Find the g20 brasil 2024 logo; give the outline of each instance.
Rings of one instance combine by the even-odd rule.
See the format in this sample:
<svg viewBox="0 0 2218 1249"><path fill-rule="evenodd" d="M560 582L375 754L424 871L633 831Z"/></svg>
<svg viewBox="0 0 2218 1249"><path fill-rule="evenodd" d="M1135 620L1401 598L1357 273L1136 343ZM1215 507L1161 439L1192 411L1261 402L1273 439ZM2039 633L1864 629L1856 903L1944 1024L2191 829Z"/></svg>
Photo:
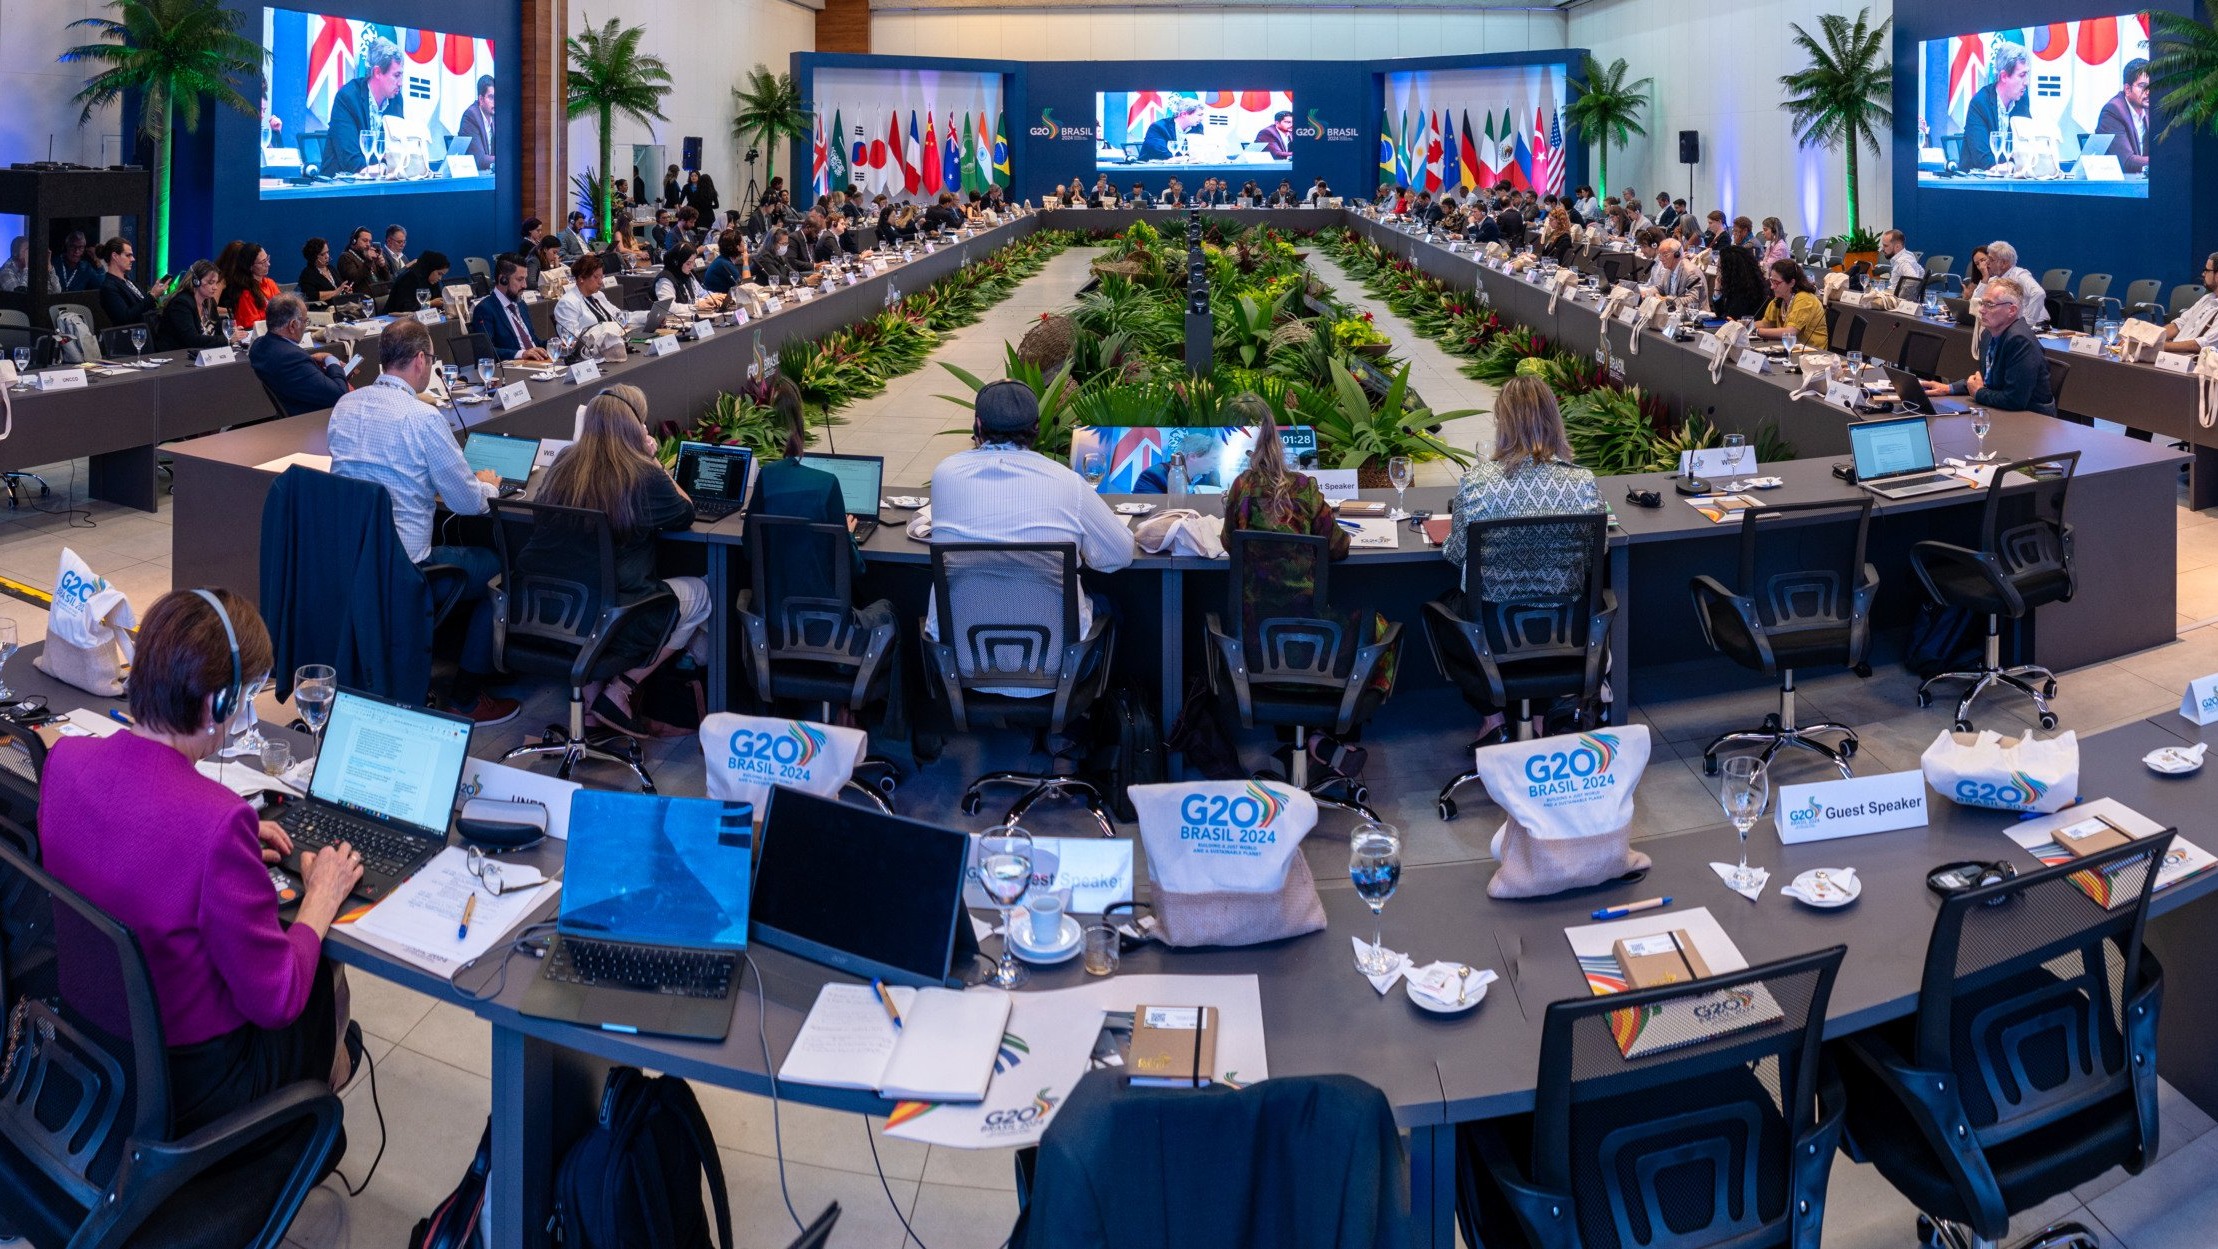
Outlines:
<svg viewBox="0 0 2218 1249"><path fill-rule="evenodd" d="M819 728L800 722L791 722L783 733L741 728L730 737L727 764L729 769L775 776L779 779L800 779L808 777L809 765L827 744L828 738Z"/></svg>
<svg viewBox="0 0 2218 1249"><path fill-rule="evenodd" d="M2001 783L1984 782L1966 778L1956 784L1956 795L1959 801L1994 808L2022 809L2031 807L2040 801L2049 786L2021 771L2013 773Z"/></svg>
<svg viewBox="0 0 2218 1249"><path fill-rule="evenodd" d="M1317 139L1328 142L1354 141L1361 138L1360 127L1336 127L1328 125L1319 115L1315 108L1306 110L1306 124L1297 126L1294 132L1295 137Z"/></svg>
<svg viewBox="0 0 2218 1249"><path fill-rule="evenodd" d="M1618 737L1605 733L1579 734L1571 749L1537 753L1529 757L1525 765L1526 776L1530 784L1529 795L1535 797L1597 789L1614 785L1617 779L1610 770L1619 748Z"/></svg>
<svg viewBox="0 0 2218 1249"><path fill-rule="evenodd" d="M1040 124L1030 127L1028 132L1031 136L1053 140L1079 140L1090 141L1096 136L1092 126L1064 125L1054 120L1052 108L1042 108Z"/></svg>
<svg viewBox="0 0 2218 1249"><path fill-rule="evenodd" d="M1231 795L1194 792L1187 794L1180 803L1180 837L1182 841L1234 842L1257 845L1276 843L1276 830L1271 827L1286 805L1289 797L1264 784L1247 782L1244 792Z"/></svg>
<svg viewBox="0 0 2218 1249"><path fill-rule="evenodd" d="M1810 798L1807 807L1786 811L1786 817L1791 827L1800 829L1813 827L1822 816L1823 808L1821 801L1814 795Z"/></svg>

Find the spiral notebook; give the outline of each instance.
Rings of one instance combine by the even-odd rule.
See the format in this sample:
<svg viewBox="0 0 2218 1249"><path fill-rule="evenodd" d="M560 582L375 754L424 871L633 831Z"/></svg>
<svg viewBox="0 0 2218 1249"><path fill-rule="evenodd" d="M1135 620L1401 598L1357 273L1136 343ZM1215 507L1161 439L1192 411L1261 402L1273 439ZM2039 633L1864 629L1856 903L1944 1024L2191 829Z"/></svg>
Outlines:
<svg viewBox="0 0 2218 1249"><path fill-rule="evenodd" d="M779 1070L779 1079L825 1087L871 1090L891 1100L930 1102L977 1102L983 1100L999 1057L1011 1009L1010 995L998 989L887 988L903 1023L897 1030L869 984L828 984L824 986Z"/></svg>

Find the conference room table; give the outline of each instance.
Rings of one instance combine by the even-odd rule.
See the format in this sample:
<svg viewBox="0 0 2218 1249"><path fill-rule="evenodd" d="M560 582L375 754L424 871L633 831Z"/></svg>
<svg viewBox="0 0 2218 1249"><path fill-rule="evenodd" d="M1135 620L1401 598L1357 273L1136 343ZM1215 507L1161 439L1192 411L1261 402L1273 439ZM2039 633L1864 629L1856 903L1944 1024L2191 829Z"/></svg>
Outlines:
<svg viewBox="0 0 2218 1249"><path fill-rule="evenodd" d="M1498 973L1483 1002L1465 1015L1440 1016L1416 1008L1397 987L1382 997L1353 968L1348 937L1370 932L1371 914L1341 873L1319 872L1325 931L1250 947L1175 950L1150 943L1125 953L1118 974L1252 975L1257 977L1271 1077L1348 1073L1381 1089L1409 1142L1416 1247L1452 1249L1457 1124L1531 1111L1546 1005L1589 993L1562 931L1589 923L1593 909L1659 894L1708 909L1744 956L1756 962L1841 945L1848 947L1822 1028L1833 1039L1911 1014L1918 1003L1926 942L1939 904L1924 875L1945 861L2005 859L2029 870L2035 862L2006 837L2018 815L1959 807L1928 790L1927 826L1824 842L1783 846L1766 820L1749 842L1750 862L1771 871L1770 889L1754 904L1724 889L1708 863L1733 860L1741 844L1729 825L1635 839L1654 861L1645 878L1538 899L1495 900L1485 890L1496 864L1486 860L1408 868L1382 915L1386 942L1421 964L1443 958ZM765 1097L821 986L855 978L774 949L752 947L727 1038L717 1043L638 1036L526 1017L517 1009L538 964L519 957L487 1001L472 1000L442 977L356 940L343 925L326 938L325 952L346 966L473 1012L491 1025L491 1244L502 1249L545 1246L555 1163L591 1123L606 1068L628 1063ZM2176 716L2157 716L2080 739L2080 794L2114 799L2209 846L2206 813L2218 793L2218 769L2179 778L2152 773L2140 760L2148 751L2214 735ZM2206 1111L2218 1111L2218 1030L2194 1026L2218 1011L2210 996L2176 989L2167 999L2158 1070ZM2151 904L2150 947L2190 986L2217 920L2218 871L2161 890ZM1854 866L1863 887L1858 902L1832 911L1803 908L1777 892L1802 870ZM894 1105L869 1093L787 1083L774 1094L790 1102L883 1118ZM19 661L9 677L25 695L44 695L56 710L121 706L71 689ZM1077 961L1033 969L1033 989L1069 988L1086 980ZM509 858L558 875L564 846L553 840ZM490 965L466 980L475 991L495 985ZM980 1229L980 1246L998 1239L1000 1229ZM552 918L552 902L532 920Z"/></svg>
<svg viewBox="0 0 2218 1249"><path fill-rule="evenodd" d="M91 498L150 512L158 509L157 445L171 440L189 438L272 413L271 403L241 349L234 364L195 367L184 351L151 353L148 358L166 361L154 368L134 368L113 377L89 370L84 386L42 391L29 379L7 390L8 419L0 438L0 471L16 472L88 457L86 489Z"/></svg>

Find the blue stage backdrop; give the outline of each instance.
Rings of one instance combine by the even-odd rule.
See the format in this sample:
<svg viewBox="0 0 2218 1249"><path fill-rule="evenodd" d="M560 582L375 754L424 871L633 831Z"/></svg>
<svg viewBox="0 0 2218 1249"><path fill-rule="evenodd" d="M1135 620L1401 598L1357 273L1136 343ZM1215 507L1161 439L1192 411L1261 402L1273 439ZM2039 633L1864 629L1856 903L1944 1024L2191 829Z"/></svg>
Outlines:
<svg viewBox="0 0 2218 1249"><path fill-rule="evenodd" d="M2085 78L2119 65L2124 49L2144 38L2138 10L2121 16L2116 0L1896 0L1893 183L1896 221L1915 250L1953 254L1960 273L1973 247L2000 238L2012 243L2035 276L2052 267L2112 274L2117 296L2132 279L2159 278L2166 289L2196 280L2202 257L2218 247L2218 217L2196 210L2218 186L2218 151L2212 138L2183 129L2161 143L2154 139L2167 123L2160 106L2150 118L2146 190L2129 176L2121 182L2060 181L2051 187L1979 176L1950 176L1944 164L1977 94L1993 84L1994 65L1984 62L1995 40L1953 43L1946 64L1927 64L1925 44L1975 34L1995 34L2029 50L2030 80L2018 107L2036 121L2054 115L2070 149L2119 84L2115 72L2104 83L2080 83L2083 108L2046 98L2072 87L2066 66ZM2153 0L2149 7L2190 13L2194 0ZM1921 145L1920 118L1928 125Z"/></svg>
<svg viewBox="0 0 2218 1249"><path fill-rule="evenodd" d="M198 133L177 135L173 178L172 269L182 269L197 258L212 257L231 238L260 242L271 254L273 278L289 282L301 269L300 246L308 237L323 236L337 252L357 224L381 234L390 223L407 227L411 256L428 249L446 253L457 267L465 255L489 256L512 247L521 217L517 166L521 148L509 118L520 112L519 9L503 0L298 0L278 12L286 24L299 12L335 14L393 29L403 52L404 78L412 56L430 50L435 70L449 68L456 50L421 37L432 30L473 38L478 56L489 42L497 88L492 139L495 171L488 190L449 190L441 179L355 192L319 190L296 198L262 198L260 119L229 112L205 115ZM241 16L241 31L258 41L264 29L264 4L226 0ZM274 110L298 131L301 101L273 100ZM416 77L439 77L421 69Z"/></svg>
<svg viewBox="0 0 2218 1249"><path fill-rule="evenodd" d="M1050 189L1076 178L1089 187L1104 174L1122 191L1136 182L1158 195L1174 173L1189 190L1209 176L1256 181L1268 192L1284 179L1304 193L1320 176L1337 195L1368 197L1380 181L1381 115L1390 76L1441 108L1478 112L1492 106L1500 144L1488 154L1508 167L1518 155L1512 129L1525 138L1529 166L1538 141L1558 124L1550 112L1535 131L1534 103L1559 109L1563 86L1584 52L1567 49L1532 53L1366 62L1254 61L1021 62L795 53L791 66L802 98L840 105L851 158L858 139L871 159L876 133L857 135L844 106L859 73L882 84L872 108L881 113L922 74L999 75L1006 133L995 116L996 141L1004 141L1012 194L1038 202ZM1586 153L1579 144L1551 142L1539 152L1570 186L1585 177ZM794 154L790 185L809 189L817 172L813 148ZM945 185L946 136L935 131ZM938 130L945 130L948 106L939 106ZM959 154L963 117L956 107ZM1485 120L1473 146L1486 142ZM1151 129L1160 147L1148 150ZM868 124L885 130L885 116Z"/></svg>

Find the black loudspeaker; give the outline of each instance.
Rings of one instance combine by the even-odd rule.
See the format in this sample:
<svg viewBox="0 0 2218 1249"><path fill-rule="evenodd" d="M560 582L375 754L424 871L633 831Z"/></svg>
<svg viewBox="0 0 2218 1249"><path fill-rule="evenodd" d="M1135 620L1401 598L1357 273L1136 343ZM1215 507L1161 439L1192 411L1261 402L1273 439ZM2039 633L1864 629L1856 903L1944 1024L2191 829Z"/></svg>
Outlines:
<svg viewBox="0 0 2218 1249"><path fill-rule="evenodd" d="M1700 136L1698 131L1684 130L1679 133L1679 160L1681 164L1692 165L1700 163Z"/></svg>
<svg viewBox="0 0 2218 1249"><path fill-rule="evenodd" d="M702 169L702 138L689 135L682 140L682 167L689 171Z"/></svg>

